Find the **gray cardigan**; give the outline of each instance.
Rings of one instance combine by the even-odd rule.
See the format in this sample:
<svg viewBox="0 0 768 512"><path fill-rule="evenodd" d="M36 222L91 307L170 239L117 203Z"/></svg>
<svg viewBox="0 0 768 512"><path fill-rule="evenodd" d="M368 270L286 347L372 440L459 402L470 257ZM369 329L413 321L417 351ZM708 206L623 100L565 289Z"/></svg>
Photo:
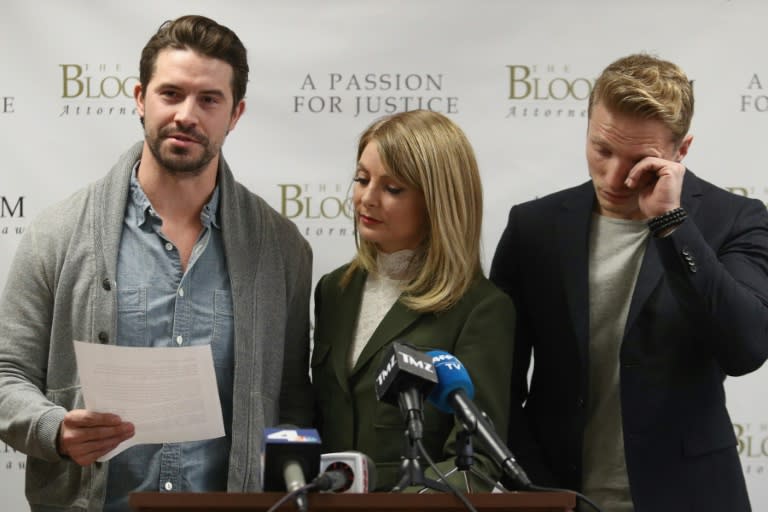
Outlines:
<svg viewBox="0 0 768 512"><path fill-rule="evenodd" d="M108 175L44 212L27 228L14 259L0 303L0 439L27 455L26 494L32 508L98 511L103 507L108 463L96 463L84 468L57 454L56 439L59 426L67 410L84 407L72 344L73 340L115 344L117 324L116 275L118 251L131 170L141 154L142 143L138 143L121 157ZM235 329L234 407L228 490L234 492L261 490L260 454L263 427L284 423L306 425L311 421L312 403L308 374L309 336L309 305L312 257L310 246L293 224L236 181L222 157L218 173L221 192L220 219L233 296Z"/></svg>

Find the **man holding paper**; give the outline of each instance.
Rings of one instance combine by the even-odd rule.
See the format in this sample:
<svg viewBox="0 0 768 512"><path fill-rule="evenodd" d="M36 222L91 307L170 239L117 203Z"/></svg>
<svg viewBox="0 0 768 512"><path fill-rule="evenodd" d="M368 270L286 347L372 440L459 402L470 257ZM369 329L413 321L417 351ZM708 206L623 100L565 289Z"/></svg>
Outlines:
<svg viewBox="0 0 768 512"><path fill-rule="evenodd" d="M245 48L233 31L203 16L186 16L164 23L143 49L135 98L145 138L122 155L108 175L43 214L25 231L0 300L0 439L28 455L26 493L32 510L127 510L127 494L133 491L260 491L260 451L263 427L279 423L308 424L312 410L308 376L308 307L311 282L311 249L294 226L235 180L220 150L244 111L248 68ZM226 436L185 443L143 444L127 449L107 462L95 462L135 434L135 426L115 415L86 410L74 352L74 340L122 347L144 347L152 358L154 347L210 346ZM195 399L195 391L182 380L170 380L159 392Z"/></svg>

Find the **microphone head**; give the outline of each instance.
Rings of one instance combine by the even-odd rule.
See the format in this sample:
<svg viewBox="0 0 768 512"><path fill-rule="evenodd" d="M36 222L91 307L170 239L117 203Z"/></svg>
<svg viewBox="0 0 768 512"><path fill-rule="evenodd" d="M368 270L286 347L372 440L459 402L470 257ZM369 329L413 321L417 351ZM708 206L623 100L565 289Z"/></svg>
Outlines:
<svg viewBox="0 0 768 512"><path fill-rule="evenodd" d="M343 467L339 467L339 469L329 469L322 472L319 475L313 482L316 490L322 492L344 492L351 487L354 476L348 466L342 464Z"/></svg>
<svg viewBox="0 0 768 512"><path fill-rule="evenodd" d="M320 467L322 472L327 473L338 473L344 475L343 480L343 484L329 490L342 493L363 493L372 492L376 489L377 481L376 466L370 457L363 453L358 451L347 451L343 452L338 452L322 454Z"/></svg>
<svg viewBox="0 0 768 512"><path fill-rule="evenodd" d="M474 396L474 387L471 379L464 365L453 355L447 352L440 350L433 350L426 354L431 357L438 379L438 383L432 390L427 399L441 411L451 414L455 412L450 400L451 394L460 389L464 391L467 397L471 400Z"/></svg>
<svg viewBox="0 0 768 512"><path fill-rule="evenodd" d="M290 463L299 465L304 474L304 478L309 481L318 475L320 467L321 441L317 429L301 429L290 427L265 428L264 433L264 442L262 454L263 460L263 486L264 491L286 491L286 485L283 471L286 464Z"/></svg>
<svg viewBox="0 0 768 512"><path fill-rule="evenodd" d="M378 400L397 406L399 392L415 388L423 394L427 394L438 381L431 358L425 353L398 342L393 342L385 354L375 380L375 389Z"/></svg>

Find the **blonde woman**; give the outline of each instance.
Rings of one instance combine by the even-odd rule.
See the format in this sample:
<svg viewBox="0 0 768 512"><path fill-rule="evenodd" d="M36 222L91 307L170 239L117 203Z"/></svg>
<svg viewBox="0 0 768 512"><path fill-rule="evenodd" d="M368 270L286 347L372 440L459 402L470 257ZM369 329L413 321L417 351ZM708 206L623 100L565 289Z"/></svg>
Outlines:
<svg viewBox="0 0 768 512"><path fill-rule="evenodd" d="M437 349L453 353L466 367L476 388L475 402L490 416L500 434L507 431L507 423L515 311L511 300L482 275L479 252L482 215L482 190L475 155L464 133L448 117L429 111L411 111L388 116L373 123L360 138L353 187L357 252L352 261L320 279L315 294L315 331L311 373L318 402L318 425L325 451L360 450L376 461L379 490L390 490L398 481L398 470L404 444L404 421L399 408L376 400L374 380L385 353L395 339L404 341L422 351ZM454 467L455 437L460 427L453 417L425 403L423 446L445 473ZM475 468L496 479L497 469L476 444Z"/></svg>

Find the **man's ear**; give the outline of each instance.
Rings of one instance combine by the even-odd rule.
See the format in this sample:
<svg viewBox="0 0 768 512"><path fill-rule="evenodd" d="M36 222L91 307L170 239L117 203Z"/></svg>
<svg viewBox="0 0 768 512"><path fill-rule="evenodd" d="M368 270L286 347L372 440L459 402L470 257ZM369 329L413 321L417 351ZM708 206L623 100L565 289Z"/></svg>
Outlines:
<svg viewBox="0 0 768 512"><path fill-rule="evenodd" d="M683 140L680 144L677 151L675 161L680 162L684 159L688 152L693 139L693 136L689 134L685 136Z"/></svg>
<svg viewBox="0 0 768 512"><path fill-rule="evenodd" d="M245 110L245 100L240 100L240 101L233 111L228 129L227 134L234 129L239 119Z"/></svg>

